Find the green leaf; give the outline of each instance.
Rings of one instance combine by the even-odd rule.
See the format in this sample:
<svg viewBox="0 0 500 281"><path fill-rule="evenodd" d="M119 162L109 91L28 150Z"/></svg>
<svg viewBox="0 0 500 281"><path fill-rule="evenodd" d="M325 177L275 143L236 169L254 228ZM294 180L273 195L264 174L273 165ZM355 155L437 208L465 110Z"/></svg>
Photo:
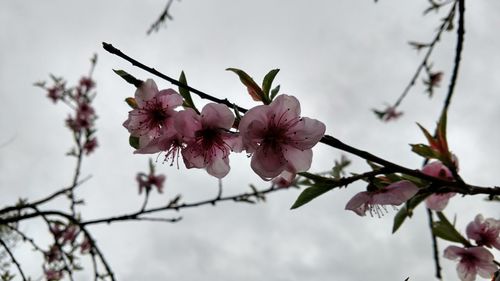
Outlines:
<svg viewBox="0 0 500 281"><path fill-rule="evenodd" d="M137 89L138 88L142 85L143 81L136 78L123 70L113 70L114 72L122 78L129 83L134 85Z"/></svg>
<svg viewBox="0 0 500 281"><path fill-rule="evenodd" d="M332 170L332 176L336 179L342 178L340 177L345 174L345 173L344 169L351 164L351 162L346 156L342 154L340 160L340 161L335 160L335 165Z"/></svg>
<svg viewBox="0 0 500 281"><path fill-rule="evenodd" d="M429 146L424 144L410 144L411 147L413 152L425 158L436 159L441 159L441 157L440 153L436 151Z"/></svg>
<svg viewBox="0 0 500 281"><path fill-rule="evenodd" d="M139 137L137 137L130 135L129 140L129 142L130 146L136 149L140 148L139 147Z"/></svg>
<svg viewBox="0 0 500 281"><path fill-rule="evenodd" d="M179 91L180 95L184 98L184 106L187 107L194 109L198 114L200 113L196 107L195 106L189 91L186 87L180 86L179 87ZM188 85L186 77L184 71L182 71L179 79L180 80L178 81L187 86Z"/></svg>
<svg viewBox="0 0 500 281"><path fill-rule="evenodd" d="M425 136L429 144L432 144L436 142L434 138L423 126L418 123L417 124L417 125L421 130Z"/></svg>
<svg viewBox="0 0 500 281"><path fill-rule="evenodd" d="M247 73L242 70L234 68L228 68L225 70L231 71L238 75L240 79L240 80L247 88L248 92L254 101L262 101L265 103L267 102L266 98L262 90L256 83Z"/></svg>
<svg viewBox="0 0 500 281"><path fill-rule="evenodd" d="M336 186L329 184L331 185L319 184L321 183L317 183L312 186L308 188L307 188L301 193L292 206L291 209L295 209L304 205L308 203L317 197L333 189Z"/></svg>
<svg viewBox="0 0 500 281"><path fill-rule="evenodd" d="M445 215L441 212L437 212L437 215L440 220L434 223L432 230L434 235L448 241L460 243L468 247L470 244L456 229L448 220Z"/></svg>
<svg viewBox="0 0 500 281"><path fill-rule="evenodd" d="M271 94L270 99L271 101L274 100L275 97L278 93L280 89L280 85L278 85L273 89L271 90Z"/></svg>
<svg viewBox="0 0 500 281"><path fill-rule="evenodd" d="M278 69L273 69L264 77L262 85L262 90L266 98L270 100L269 98L269 94L272 84L273 81L275 77L280 70Z"/></svg>
<svg viewBox="0 0 500 281"><path fill-rule="evenodd" d="M429 196L429 194L417 194L417 195L407 201L405 204L398 212L395 216L393 226L392 233L395 233L401 226L407 217L411 217L413 215L413 211L420 203L424 201L427 196Z"/></svg>

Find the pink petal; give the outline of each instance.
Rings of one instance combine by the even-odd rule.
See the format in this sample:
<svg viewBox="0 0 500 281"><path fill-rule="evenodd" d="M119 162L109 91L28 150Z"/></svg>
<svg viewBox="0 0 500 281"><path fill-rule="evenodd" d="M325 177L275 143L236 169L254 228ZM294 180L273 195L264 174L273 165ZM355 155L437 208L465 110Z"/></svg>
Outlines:
<svg viewBox="0 0 500 281"><path fill-rule="evenodd" d="M158 88L155 82L151 79L147 79L147 80L143 82L141 86L136 90L135 95L135 99L139 107L142 107L145 102L153 98L158 92Z"/></svg>
<svg viewBox="0 0 500 281"><path fill-rule="evenodd" d="M264 105L260 105L255 107L251 109L244 115L240 121L238 130L239 130L242 137L244 149L246 149L248 153L253 153L257 149L258 145L262 140L265 131L266 131L269 120L268 116L269 106Z"/></svg>
<svg viewBox="0 0 500 281"><path fill-rule="evenodd" d="M234 115L228 107L222 104L212 103L208 103L210 104L205 105L201 112L201 116L203 127L210 128L218 128L229 129L232 127L235 118Z"/></svg>
<svg viewBox="0 0 500 281"><path fill-rule="evenodd" d="M416 194L419 190L417 186L411 182L406 180L395 182L386 187L385 188L386 192L382 192L378 193L373 196L373 203L383 205L399 205L405 202Z"/></svg>
<svg viewBox="0 0 500 281"><path fill-rule="evenodd" d="M465 252L464 248L459 247L455 246L448 246L444 251L444 257L448 259L455 260L462 256Z"/></svg>
<svg viewBox="0 0 500 281"><path fill-rule="evenodd" d="M280 150L266 149L260 146L255 152L252 157L251 164L252 169L264 180L269 180L277 176L285 169L286 163L284 156Z"/></svg>
<svg viewBox="0 0 500 281"><path fill-rule="evenodd" d="M449 199L455 195L457 193L445 193L443 194L433 194L426 198L426 205L429 209L437 211L442 211L447 206Z"/></svg>
<svg viewBox="0 0 500 281"><path fill-rule="evenodd" d="M181 151L186 168L190 169L191 168L204 168L206 167L206 163L203 154L200 154L195 145L189 145L183 149Z"/></svg>
<svg viewBox="0 0 500 281"><path fill-rule="evenodd" d="M371 200L371 196L370 196L369 192L359 192L348 201L345 207L345 210L349 210L353 211L360 216L365 216L366 211L368 202Z"/></svg>
<svg viewBox="0 0 500 281"><path fill-rule="evenodd" d="M476 278L476 268L468 263L465 263L459 262L457 266L457 272L460 279L460 280L465 281L474 281Z"/></svg>
<svg viewBox="0 0 500 281"><path fill-rule="evenodd" d="M222 153L221 151L219 156L218 154L215 158L214 157L207 167L207 170L208 174L220 179L224 177L228 174L230 170L229 161L228 157L223 157Z"/></svg>
<svg viewBox="0 0 500 281"><path fill-rule="evenodd" d="M303 117L295 126L291 127L289 133L287 134L291 139L291 143L296 147L302 149L307 149L311 148L318 143L320 139L324 136L326 129L325 125L321 122L315 119Z"/></svg>
<svg viewBox="0 0 500 281"><path fill-rule="evenodd" d="M425 165L422 169L422 173L426 174L427 175L444 179L451 180L453 179L453 176L450 170L444 165L439 161L435 161Z"/></svg>
<svg viewBox="0 0 500 281"><path fill-rule="evenodd" d="M312 158L313 154L312 149L301 150L291 146L284 146L283 149L283 155L287 162L287 170L293 173L295 173L307 171L310 167L312 162Z"/></svg>
<svg viewBox="0 0 500 281"><path fill-rule="evenodd" d="M202 128L200 117L193 109L189 108L179 112L174 116L174 126L178 133L187 141L191 141L195 136L195 132Z"/></svg>
<svg viewBox="0 0 500 281"><path fill-rule="evenodd" d="M270 105L271 109L269 110L278 116L291 120L295 118L295 117L299 117L301 112L300 105L299 101L294 96L284 95L284 94L276 97Z"/></svg>

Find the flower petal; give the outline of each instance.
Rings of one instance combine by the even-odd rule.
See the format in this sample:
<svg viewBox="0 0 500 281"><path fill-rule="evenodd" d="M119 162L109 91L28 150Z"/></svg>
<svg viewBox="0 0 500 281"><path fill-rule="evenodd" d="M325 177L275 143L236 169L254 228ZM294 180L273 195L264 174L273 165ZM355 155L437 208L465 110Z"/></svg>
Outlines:
<svg viewBox="0 0 500 281"><path fill-rule="evenodd" d="M252 157L251 164L252 169L264 180L270 180L280 174L284 170L286 165L286 161L281 151L280 150L266 149L266 147L259 147L255 152Z"/></svg>
<svg viewBox="0 0 500 281"><path fill-rule="evenodd" d="M182 111L177 112L177 113L174 117L174 126L178 133L182 136L185 141L189 143L191 141L195 138L195 132L201 129L202 125L201 124L201 118L193 109L189 108Z"/></svg>
<svg viewBox="0 0 500 281"><path fill-rule="evenodd" d="M143 106L145 102L153 98L158 92L158 88L155 82L151 79L148 79L142 83L140 87L136 90L135 95L135 99L139 107Z"/></svg>
<svg viewBox="0 0 500 281"><path fill-rule="evenodd" d="M315 119L303 117L295 126L291 127L287 135L290 137L292 145L298 148L303 149L307 149L311 148L318 143L320 139L324 136L326 129L325 125L321 122Z"/></svg>
<svg viewBox="0 0 500 281"><path fill-rule="evenodd" d="M347 203L345 207L345 210L349 210L353 211L360 216L365 216L366 210L368 209L367 207L368 203L371 199L371 195L367 192L359 192L350 199Z"/></svg>
<svg viewBox="0 0 500 281"><path fill-rule="evenodd" d="M218 152L217 154L221 153L220 154L220 155L215 156L209 164L208 163L207 170L208 174L220 179L224 177L228 174L230 170L229 161L228 157L223 157L222 152Z"/></svg>
<svg viewBox="0 0 500 281"><path fill-rule="evenodd" d="M235 118L234 115L228 107L222 104L213 103L209 103L202 108L201 115L202 123L204 128L218 128L229 129L232 127Z"/></svg>
<svg viewBox="0 0 500 281"><path fill-rule="evenodd" d="M426 204L427 208L428 208L435 211L442 211L447 206L448 202L451 197L455 196L456 193L445 193L443 194L433 194L426 198Z"/></svg>
<svg viewBox="0 0 500 281"><path fill-rule="evenodd" d="M411 182L406 180L395 182L385 187L386 192L380 192L373 195L373 204L388 205L399 205L405 202L416 194L419 190L417 186Z"/></svg>
<svg viewBox="0 0 500 281"><path fill-rule="evenodd" d="M312 162L312 158L313 154L312 149L301 150L291 146L283 146L283 155L287 162L287 170L293 173L303 172L308 170L310 167Z"/></svg>

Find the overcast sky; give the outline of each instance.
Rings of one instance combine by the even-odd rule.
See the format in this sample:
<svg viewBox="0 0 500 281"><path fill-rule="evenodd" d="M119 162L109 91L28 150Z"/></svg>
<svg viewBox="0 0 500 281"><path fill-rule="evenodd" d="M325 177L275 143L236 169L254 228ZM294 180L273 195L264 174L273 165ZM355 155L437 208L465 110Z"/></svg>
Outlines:
<svg viewBox="0 0 500 281"><path fill-rule="evenodd" d="M101 41L108 42L141 61L175 78L185 70L190 85L221 98L227 97L245 107L254 105L235 75L224 70L229 66L244 69L259 81L272 68L281 68L276 80L284 93L296 96L301 102L303 115L321 120L326 124L328 133L349 144L409 167L418 168L423 160L410 152L409 143L425 142L415 122L433 130L445 94L454 55L455 33L445 33L433 56L434 68L445 72L443 86L428 100L421 85L414 88L402 105L403 117L395 123L382 123L374 117L371 108L381 108L398 97L420 63L421 55L410 48L407 41L430 41L444 13L421 16L428 1L360 0L316 1L215 0L209 1L174 1L171 11L174 19L157 33L146 37L146 31L162 10L167 1L70 1L0 1L0 144L0 175L1 205L13 204L19 197L37 199L70 183L74 161L64 155L71 146L70 132L63 125L69 111L61 105L54 106L33 83L48 78L49 73L64 76L71 85L87 72L91 55L97 53L99 58L95 74L98 96L95 101L99 146L95 154L84 161L83 174L93 178L78 190L87 203L82 212L84 219L97 218L138 210L142 202L134 180L136 172L147 170L148 156L132 154L133 149L128 146L128 132L121 126L130 108L122 101L135 90L114 74L111 69L124 69L142 80L153 76L103 51ZM393 211L382 218L360 217L343 209L349 198L365 188L363 184L353 184L348 188L328 193L298 210L288 210L300 191L291 190L270 195L266 204L225 203L166 215L184 217L181 222L174 224L129 222L95 226L91 229L119 279L123 281L142 280L267 280L271 281L300 280L403 280L428 281L434 276L430 238L424 207L419 207L413 219L405 224L395 235L391 234ZM500 2L496 0L467 1L465 45L459 80L448 120L450 148L459 156L461 174L466 181L485 186L499 185L498 172L500 159L498 122L500 118L500 44L498 33L500 22ZM186 202L216 196L218 181L201 170L176 169L159 163L157 171L167 174L166 193L153 195L152 204L160 205L181 192ZM500 217L498 206L486 203L479 197L453 198L447 210L448 217L456 216L458 229L462 230L480 211L487 217ZM245 155L235 155L231 160L232 171L224 180L224 195L247 191L249 182L264 189L268 184L252 173ZM341 153L320 144L315 148L312 172L330 169ZM41 277L41 256L19 248L17 252L31 276ZM44 226L31 222L20 225L26 232L43 238ZM442 260L446 280L457 280L454 261ZM350 155L354 162L349 172L362 172L369 169L363 160ZM93 274L88 270L77 275L77 280L89 280ZM161 89L171 87L167 82L154 78ZM52 207L65 207L56 201ZM448 244L440 242L441 250Z"/></svg>

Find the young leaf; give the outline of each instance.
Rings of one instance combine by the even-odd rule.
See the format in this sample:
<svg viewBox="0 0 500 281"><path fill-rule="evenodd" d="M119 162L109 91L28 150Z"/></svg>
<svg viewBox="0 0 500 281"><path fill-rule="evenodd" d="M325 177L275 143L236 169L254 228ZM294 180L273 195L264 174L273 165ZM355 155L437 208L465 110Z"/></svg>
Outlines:
<svg viewBox="0 0 500 281"><path fill-rule="evenodd" d="M274 100L275 97L278 93L280 89L280 85L276 86L273 90L272 88L271 93L270 99L271 101Z"/></svg>
<svg viewBox="0 0 500 281"><path fill-rule="evenodd" d="M179 91L180 95L184 98L184 106L187 107L194 109L198 114L200 113L194 104L192 98L190 94L190 92L187 88L180 86L179 87ZM178 81L187 86L188 85L186 77L184 72L182 71L179 79L180 80Z"/></svg>
<svg viewBox="0 0 500 281"><path fill-rule="evenodd" d="M292 206L291 209L295 209L304 205L311 201L317 197L331 190L335 187L334 185L330 185L320 184L317 183L312 186L308 188L307 188L301 193Z"/></svg>
<svg viewBox="0 0 500 281"><path fill-rule="evenodd" d="M266 98L269 99L269 94L272 84L273 81L275 77L279 71L279 69L273 69L264 77L262 85L262 90Z"/></svg>
<svg viewBox="0 0 500 281"><path fill-rule="evenodd" d="M143 81L136 78L123 70L113 70L114 72L122 78L129 83L134 85L137 89L138 88L142 85Z"/></svg>
<svg viewBox="0 0 500 281"><path fill-rule="evenodd" d="M440 220L438 222L434 222L434 224L432 230L434 235L448 241L461 243L466 246L470 245L470 244L455 228L448 220L442 212L437 212L437 214Z"/></svg>
<svg viewBox="0 0 500 281"><path fill-rule="evenodd" d="M262 90L256 83L247 73L242 70L234 68L228 68L225 70L231 71L238 75L240 79L240 80L247 88L248 92L254 101L261 101L266 102L266 98Z"/></svg>
<svg viewBox="0 0 500 281"><path fill-rule="evenodd" d="M421 156L425 158L434 159L440 159L441 157L441 155L436 151L430 147L426 145L422 144L410 144L411 148L412 146L412 151Z"/></svg>
<svg viewBox="0 0 500 281"><path fill-rule="evenodd" d="M429 194L417 194L417 195L407 201L405 205L401 208L395 216L393 226L392 233L395 233L401 226L407 217L411 217L413 215L413 211L420 203L424 201L427 196L429 196Z"/></svg>

